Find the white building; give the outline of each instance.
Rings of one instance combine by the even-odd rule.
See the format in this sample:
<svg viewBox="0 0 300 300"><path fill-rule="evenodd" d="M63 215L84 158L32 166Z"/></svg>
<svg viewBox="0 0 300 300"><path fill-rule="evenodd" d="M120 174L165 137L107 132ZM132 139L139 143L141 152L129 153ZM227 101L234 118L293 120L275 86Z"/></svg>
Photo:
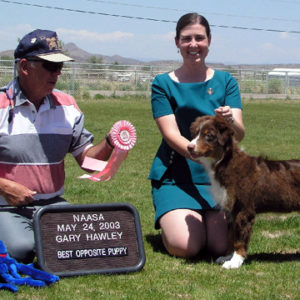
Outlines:
<svg viewBox="0 0 300 300"><path fill-rule="evenodd" d="M272 71L268 72L268 75L269 79L275 78L278 79L285 81L287 84L288 82L288 86L300 86L300 69L292 68L274 68Z"/></svg>

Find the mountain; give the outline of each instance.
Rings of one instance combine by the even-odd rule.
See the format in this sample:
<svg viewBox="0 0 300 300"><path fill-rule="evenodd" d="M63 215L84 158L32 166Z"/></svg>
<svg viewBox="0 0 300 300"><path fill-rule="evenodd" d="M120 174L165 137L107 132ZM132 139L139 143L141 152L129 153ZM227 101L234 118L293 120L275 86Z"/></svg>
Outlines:
<svg viewBox="0 0 300 300"><path fill-rule="evenodd" d="M84 50L78 47L73 43L69 43L64 45L64 52L68 55L69 55L77 61L82 62L86 62L91 55L91 54Z"/></svg>
<svg viewBox="0 0 300 300"><path fill-rule="evenodd" d="M112 64L116 63L122 65L136 65L144 63L142 62L134 59L128 58L123 57L118 55L108 56L97 54L92 54L85 51L78 47L76 44L72 43L67 43L69 44L64 45L64 51L65 51L73 58L78 62L88 62L88 61L91 57L95 57L97 59L102 59L102 63L107 64Z"/></svg>
<svg viewBox="0 0 300 300"><path fill-rule="evenodd" d="M116 63L122 65L134 65L143 64L143 62L138 60L133 59L124 57L118 55L108 56L97 54L92 54L78 47L76 44L72 43L68 43L64 45L64 52L68 54L71 57L75 59L75 61L80 62L88 62L88 61L91 57L100 58L102 59L102 63L109 64L114 64ZM1 52L0 53L0 57L8 57L13 58L14 52L14 50L6 50Z"/></svg>
<svg viewBox="0 0 300 300"><path fill-rule="evenodd" d="M74 43L68 43L64 45L64 50L70 57L74 58L76 62L80 62L84 63L89 61L89 59L96 59L96 61L101 59L101 63L108 64L131 65L140 65L163 66L161 65L169 66L173 66L174 69L180 65L180 61L168 60L162 60L146 62L130 58L123 57L119 55L107 56L99 54L92 54L80 48ZM300 64L275 64L263 65L265 64L253 65L241 64L227 65L220 63L208 63L209 66L215 68L231 68L229 67L244 69L271 69L276 67L289 68L300 68ZM9 57L13 58L14 50L7 50L0 52L0 57Z"/></svg>
<svg viewBox="0 0 300 300"><path fill-rule="evenodd" d="M6 50L1 52L0 53L0 57L8 57L13 58L14 54L14 50Z"/></svg>

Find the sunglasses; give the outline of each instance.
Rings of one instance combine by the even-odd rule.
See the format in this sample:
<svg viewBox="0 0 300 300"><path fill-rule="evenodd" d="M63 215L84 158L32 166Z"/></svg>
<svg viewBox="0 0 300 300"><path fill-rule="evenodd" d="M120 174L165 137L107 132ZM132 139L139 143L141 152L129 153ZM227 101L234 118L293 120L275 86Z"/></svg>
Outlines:
<svg viewBox="0 0 300 300"><path fill-rule="evenodd" d="M57 72L62 70L64 64L63 62L59 62L59 63L47 61L35 59L27 59L28 61L41 62L43 68L49 72Z"/></svg>

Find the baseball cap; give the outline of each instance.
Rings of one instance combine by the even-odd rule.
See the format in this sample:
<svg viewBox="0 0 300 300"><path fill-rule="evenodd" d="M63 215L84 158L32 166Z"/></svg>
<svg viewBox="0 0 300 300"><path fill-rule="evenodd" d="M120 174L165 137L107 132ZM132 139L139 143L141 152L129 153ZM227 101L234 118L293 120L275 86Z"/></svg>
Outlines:
<svg viewBox="0 0 300 300"><path fill-rule="evenodd" d="M20 41L14 53L15 59L18 59L30 57L37 57L44 60L52 62L58 62L75 61L72 58L64 54L63 55L61 44L55 31L37 29L25 35Z"/></svg>

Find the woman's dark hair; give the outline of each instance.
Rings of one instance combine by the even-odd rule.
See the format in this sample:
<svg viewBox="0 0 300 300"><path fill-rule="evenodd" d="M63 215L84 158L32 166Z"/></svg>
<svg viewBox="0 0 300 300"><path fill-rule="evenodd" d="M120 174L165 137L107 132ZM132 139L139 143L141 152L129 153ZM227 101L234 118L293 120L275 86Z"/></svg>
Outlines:
<svg viewBox="0 0 300 300"><path fill-rule="evenodd" d="M210 26L207 20L204 16L200 15L197 13L189 13L184 15L178 20L176 28L176 38L179 39L181 30L186 26L190 25L199 24L205 27L206 33L208 38L211 37L211 33Z"/></svg>

